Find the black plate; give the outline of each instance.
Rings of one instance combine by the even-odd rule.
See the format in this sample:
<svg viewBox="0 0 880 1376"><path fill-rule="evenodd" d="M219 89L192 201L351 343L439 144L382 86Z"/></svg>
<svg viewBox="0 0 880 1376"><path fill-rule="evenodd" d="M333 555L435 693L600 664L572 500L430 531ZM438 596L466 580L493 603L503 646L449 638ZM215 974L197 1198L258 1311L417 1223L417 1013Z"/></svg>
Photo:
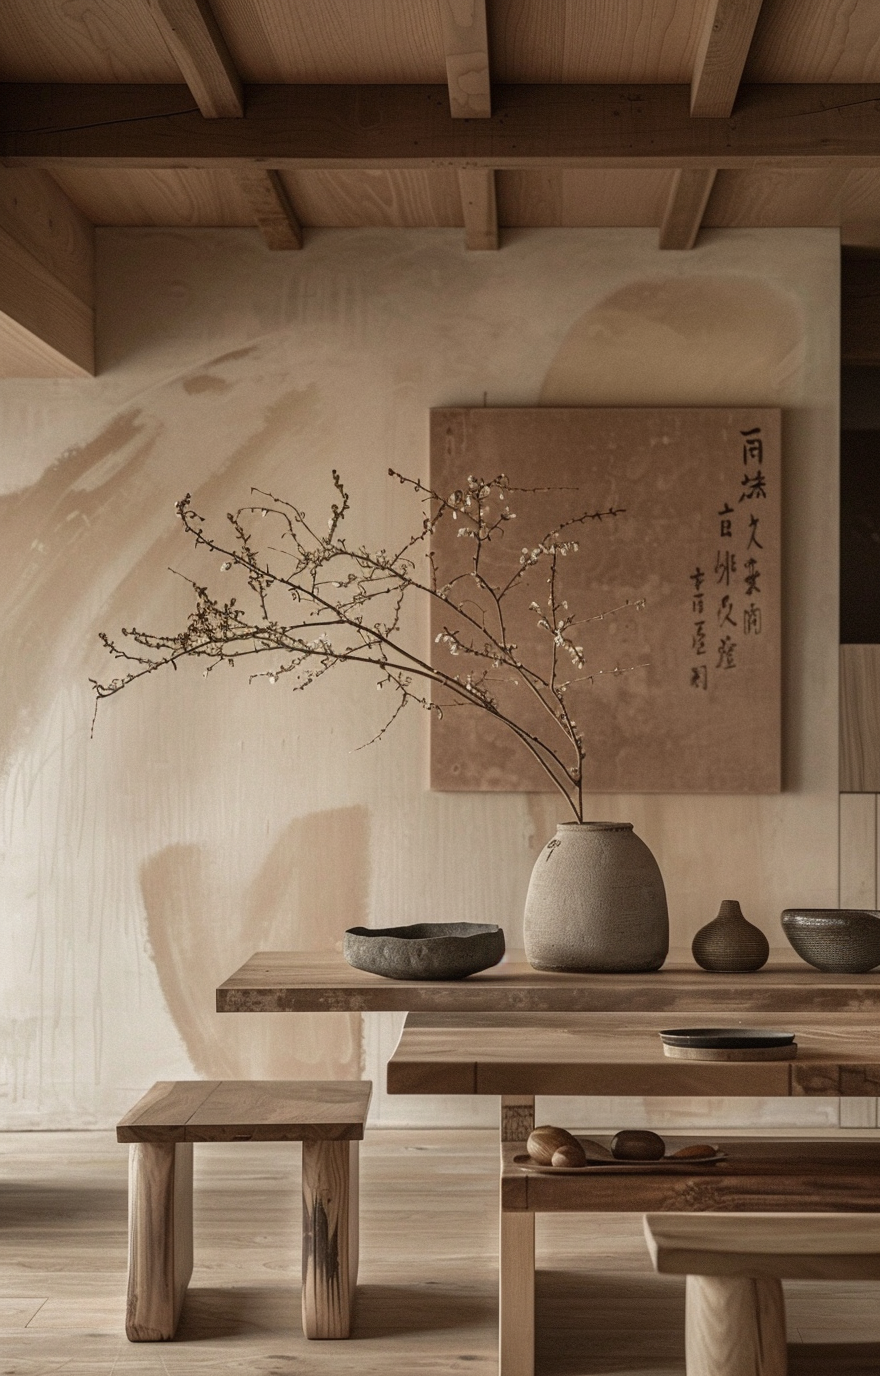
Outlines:
<svg viewBox="0 0 880 1376"><path fill-rule="evenodd" d="M685 1028L664 1030L659 1033L663 1042L672 1046L710 1049L743 1049L776 1047L792 1045L795 1033L766 1029L732 1028Z"/></svg>

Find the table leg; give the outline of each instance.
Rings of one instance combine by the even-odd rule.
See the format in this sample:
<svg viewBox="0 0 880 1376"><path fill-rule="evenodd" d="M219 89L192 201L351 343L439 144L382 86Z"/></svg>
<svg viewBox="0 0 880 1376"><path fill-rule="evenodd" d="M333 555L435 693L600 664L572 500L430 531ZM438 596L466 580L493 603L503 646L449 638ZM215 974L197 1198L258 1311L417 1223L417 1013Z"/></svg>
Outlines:
<svg viewBox="0 0 880 1376"><path fill-rule="evenodd" d="M303 1331L308 1339L340 1339L349 1337L354 1302L357 1267L357 1193L358 1143L350 1141L303 1141L302 1194L303 1220L302 1313Z"/></svg>
<svg viewBox="0 0 880 1376"><path fill-rule="evenodd" d="M500 1209L499 1281L499 1376L533 1376L535 1335L534 1302L535 1278L535 1215L531 1213L506 1212ZM534 1127L534 1096L501 1096L501 1141L525 1141Z"/></svg>
<svg viewBox="0 0 880 1376"><path fill-rule="evenodd" d="M787 1358L784 1303L781 1282L775 1278L688 1275L686 1286L686 1376L786 1376Z"/></svg>
<svg viewBox="0 0 880 1376"><path fill-rule="evenodd" d="M129 1145L129 1257L126 1335L131 1342L170 1340L174 1336L193 1267L192 1143L140 1143Z"/></svg>

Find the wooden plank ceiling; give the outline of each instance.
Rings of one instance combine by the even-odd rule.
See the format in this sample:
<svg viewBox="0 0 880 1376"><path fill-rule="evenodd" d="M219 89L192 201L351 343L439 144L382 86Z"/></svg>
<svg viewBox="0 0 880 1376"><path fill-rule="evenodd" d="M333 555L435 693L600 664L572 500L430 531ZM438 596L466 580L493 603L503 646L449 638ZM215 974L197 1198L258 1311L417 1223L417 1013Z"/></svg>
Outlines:
<svg viewBox="0 0 880 1376"><path fill-rule="evenodd" d="M880 0L456 0L2 0L0 21L0 251L5 237L39 267L49 298L70 276L47 262L45 224L31 235L8 228L19 201L60 199L81 261L83 226L259 226L270 248L298 248L310 227L462 227L468 249L503 248L505 227L657 227L660 247L683 250L697 242L701 227L839 226L844 244L880 247ZM88 366L85 349L56 340L76 370ZM9 309L0 279L0 312Z"/></svg>

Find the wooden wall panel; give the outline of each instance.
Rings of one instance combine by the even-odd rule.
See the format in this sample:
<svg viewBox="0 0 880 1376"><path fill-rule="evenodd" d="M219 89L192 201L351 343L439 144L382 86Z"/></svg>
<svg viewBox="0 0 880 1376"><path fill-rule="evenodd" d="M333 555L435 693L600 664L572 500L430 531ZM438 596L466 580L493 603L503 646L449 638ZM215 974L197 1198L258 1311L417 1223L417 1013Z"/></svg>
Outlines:
<svg viewBox="0 0 880 1376"><path fill-rule="evenodd" d="M77 169L54 172L55 180L92 223L97 225L190 227L197 226L235 227L253 225L254 221L249 205L232 172L227 170Z"/></svg>
<svg viewBox="0 0 880 1376"><path fill-rule="evenodd" d="M872 82L880 80L880 30L876 0L848 0L844 3L826 0L764 0L744 76L745 81L788 82L836 81L843 82Z"/></svg>
<svg viewBox="0 0 880 1376"><path fill-rule="evenodd" d="M2 0L2 45L0 49L0 81L113 82L180 82L180 73L160 34L146 4L138 0L90 0L86 3L69 4L64 0Z"/></svg>
<svg viewBox="0 0 880 1376"><path fill-rule="evenodd" d="M706 227L834 227L841 223L843 189L848 175L846 171L768 169L754 171L722 170L718 172L703 220Z"/></svg>
<svg viewBox="0 0 880 1376"><path fill-rule="evenodd" d="M460 192L455 167L437 169L338 171L300 171L281 174L302 224L317 227L397 226L406 228L460 226L463 222Z"/></svg>
<svg viewBox="0 0 880 1376"><path fill-rule="evenodd" d="M840 792L874 793L880 791L880 645L842 645L840 654Z"/></svg>
<svg viewBox="0 0 880 1376"><path fill-rule="evenodd" d="M212 0L214 12L245 82L359 83L363 82L446 83L447 76L440 15L435 0L314 0Z"/></svg>
<svg viewBox="0 0 880 1376"><path fill-rule="evenodd" d="M615 82L686 83L690 80L707 0L682 5L678 0L624 0L611 4L584 3L580 0L493 0L489 13L491 68L495 80L522 82Z"/></svg>
<svg viewBox="0 0 880 1376"><path fill-rule="evenodd" d="M666 170L636 169L573 169L540 171L502 171L496 174L500 224L512 227L601 227L605 226L652 227L660 223L674 173Z"/></svg>
<svg viewBox="0 0 880 1376"><path fill-rule="evenodd" d="M840 877L839 902L841 907L867 908L875 909L877 901L877 795L873 793L842 793L840 799Z"/></svg>

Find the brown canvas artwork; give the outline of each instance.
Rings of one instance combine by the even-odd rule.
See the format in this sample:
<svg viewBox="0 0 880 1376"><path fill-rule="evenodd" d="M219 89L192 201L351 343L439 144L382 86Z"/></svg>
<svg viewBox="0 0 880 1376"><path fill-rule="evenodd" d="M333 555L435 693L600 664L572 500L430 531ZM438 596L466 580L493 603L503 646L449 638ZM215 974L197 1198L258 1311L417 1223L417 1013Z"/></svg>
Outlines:
<svg viewBox="0 0 880 1376"><path fill-rule="evenodd" d="M500 585L519 567L522 552L583 513L615 510L619 513L570 528L579 548L561 562L562 597L577 620L570 633L583 648L584 668L570 672L566 704L587 744L584 792L707 793L772 793L781 790L780 412L766 408L456 408L431 412L430 486L442 496L461 488L471 474L486 480L505 473L513 490L506 497L515 516L484 551L483 576ZM486 711L452 707L431 718L431 787L438 790L547 792L553 787L525 747ZM537 571L518 583L506 601L509 638L523 661L549 666L554 638L538 625L547 595ZM468 584L472 541L459 538L457 523L444 519L433 537L433 556L441 586L459 576L458 593ZM505 671L491 684L498 703L530 729L553 733L557 726L525 686ZM454 613L435 601L431 629L432 664L463 675L475 665L451 656L443 632L454 626ZM491 629L493 612L474 584L471 611Z"/></svg>

